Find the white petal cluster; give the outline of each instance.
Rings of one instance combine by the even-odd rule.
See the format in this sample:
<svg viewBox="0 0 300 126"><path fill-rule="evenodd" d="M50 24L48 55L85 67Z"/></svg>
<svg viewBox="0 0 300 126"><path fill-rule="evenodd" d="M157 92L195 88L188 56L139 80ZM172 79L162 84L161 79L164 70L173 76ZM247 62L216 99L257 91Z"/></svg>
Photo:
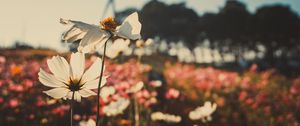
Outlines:
<svg viewBox="0 0 300 126"><path fill-rule="evenodd" d="M145 50L142 48L136 48L133 53L135 53L133 54L139 57L143 57L141 56L145 55Z"/></svg>
<svg viewBox="0 0 300 126"><path fill-rule="evenodd" d="M154 80L156 81L152 81L151 85L154 87L161 87L162 86L162 82L159 80Z"/></svg>
<svg viewBox="0 0 300 126"><path fill-rule="evenodd" d="M74 42L81 39L81 40L78 47L78 51L81 52L86 53L95 51L96 47L100 47L104 45L104 42L108 40L111 35L110 34L110 33L100 28L99 26L85 23L80 21L69 20L65 19L60 19L60 21L62 24L69 25L73 25L69 30L65 32L62 38L64 41L69 42Z"/></svg>
<svg viewBox="0 0 300 126"><path fill-rule="evenodd" d="M121 97L118 99L116 100L118 101L112 102L106 106L103 107L103 111L106 115L107 116L115 116L123 113L125 109L129 106L130 102L129 100Z"/></svg>
<svg viewBox="0 0 300 126"><path fill-rule="evenodd" d="M172 42L171 44L170 42L170 49L168 50L168 54L171 56L176 56L180 62L182 62L191 63L195 61L195 58L193 53L190 49L185 46L184 46L183 42L179 42L176 44Z"/></svg>
<svg viewBox="0 0 300 126"><path fill-rule="evenodd" d="M124 51L123 55L128 56L132 55L133 53L133 49L134 48L130 47L128 48Z"/></svg>
<svg viewBox="0 0 300 126"><path fill-rule="evenodd" d="M191 49L189 49L186 47L181 47L183 48L179 48L177 52L177 57L180 62L183 62L190 63L194 62L195 59L194 56L190 50Z"/></svg>
<svg viewBox="0 0 300 126"><path fill-rule="evenodd" d="M141 81L139 82L127 90L127 93L135 93L139 91L144 87L144 83Z"/></svg>
<svg viewBox="0 0 300 126"><path fill-rule="evenodd" d="M168 114L160 112L155 112L151 114L151 120L154 121L164 121L168 123L179 123L181 121L181 117L180 116Z"/></svg>
<svg viewBox="0 0 300 126"><path fill-rule="evenodd" d="M138 19L138 14L139 13L135 12L133 13L127 17L125 19L121 25L116 28L116 30L115 35L125 38L133 40L136 40L141 38L140 32L141 30L141 26L142 28L141 24Z"/></svg>
<svg viewBox="0 0 300 126"><path fill-rule="evenodd" d="M212 115L213 111L214 113L217 107L217 104L213 103L213 105L211 102L207 101L208 102L205 102L204 106L197 107L197 108L189 113L189 118L192 120L197 120L201 119L202 123L203 121L204 123L212 120L211 113Z"/></svg>
<svg viewBox="0 0 300 126"><path fill-rule="evenodd" d="M104 44L110 37L115 36L121 37L127 39L136 40L141 38L140 32L141 30L141 25L138 19L138 15L137 12L135 12L128 16L120 26L116 27L116 31L110 31L103 29L99 26L85 23L83 22L71 20L63 19L60 20L61 23L67 25L73 25L69 30L65 32L62 38L64 40L68 42L73 42L81 39L78 49L79 52L88 53L93 52L95 51L97 47L102 47Z"/></svg>
<svg viewBox="0 0 300 126"><path fill-rule="evenodd" d="M96 126L96 122L92 119L89 119L86 121L87 120L83 120L79 122L79 126Z"/></svg>
<svg viewBox="0 0 300 126"><path fill-rule="evenodd" d="M112 59L116 58L117 56L123 52L124 52L129 48L130 40L128 39L126 40L122 39L118 39L113 42L112 43L108 48L106 54L106 56ZM99 51L100 53L104 51L101 51L103 50Z"/></svg>
<svg viewBox="0 0 300 126"><path fill-rule="evenodd" d="M166 52L168 49L168 45L166 41L161 41L158 47L158 50L161 52Z"/></svg>
<svg viewBox="0 0 300 126"><path fill-rule="evenodd" d="M137 40L136 43L136 47L138 47L134 49L133 54L139 57L141 57L145 55L148 56L152 54L153 54L153 53L155 49L153 46L154 40L152 39L147 39L146 41L142 40Z"/></svg>
<svg viewBox="0 0 300 126"><path fill-rule="evenodd" d="M40 82L44 85L48 87L52 87L53 89L43 92L56 99L65 98L71 99L74 91L74 99L81 102L81 97L88 97L92 95L96 95L97 94L91 90L98 88L99 77L101 68L102 60L99 58L96 59L92 66L84 72L85 66L85 55L82 53L71 53L70 65L63 57L57 56L53 57L47 61L48 67L52 74L45 72L42 68L38 74ZM102 77L102 81L101 86L103 86L106 82L106 77Z"/></svg>
<svg viewBox="0 0 300 126"><path fill-rule="evenodd" d="M213 63L220 64L226 62L231 62L235 60L235 56L231 53L226 52L221 52L217 49L212 49L211 46L210 41L206 39L192 49L191 49L184 44L185 43L184 41L172 42L168 42L165 40L160 40L158 37L157 39L153 39L153 43L150 47L152 48L146 48L142 50L138 50L140 49L135 50L134 54L138 56L145 55L149 55L157 53L168 54L166 55L177 57L178 61L188 63ZM245 60L250 60L259 55L252 51L248 51L243 54L242 58L247 59Z"/></svg>
<svg viewBox="0 0 300 126"><path fill-rule="evenodd" d="M116 91L114 87L112 86L106 86L102 88L101 89L100 94L101 98L105 101L107 101L107 98L111 95L115 94Z"/></svg>

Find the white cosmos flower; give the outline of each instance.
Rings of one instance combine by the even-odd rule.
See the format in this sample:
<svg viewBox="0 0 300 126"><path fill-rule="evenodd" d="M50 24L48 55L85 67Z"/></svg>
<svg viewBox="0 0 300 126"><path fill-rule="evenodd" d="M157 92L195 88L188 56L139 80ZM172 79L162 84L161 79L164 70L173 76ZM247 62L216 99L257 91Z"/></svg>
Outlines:
<svg viewBox="0 0 300 126"><path fill-rule="evenodd" d="M132 55L133 51L133 49L134 48L130 47L128 48L124 51L123 55L128 56Z"/></svg>
<svg viewBox="0 0 300 126"><path fill-rule="evenodd" d="M138 19L138 14L139 13L135 12L133 13L126 18L125 19L121 25L116 28L116 32L115 33L116 35L121 37L126 38L133 40L136 40L141 38L140 32L141 30L141 26L142 28L141 24Z"/></svg>
<svg viewBox="0 0 300 126"><path fill-rule="evenodd" d="M92 119L88 119L87 121L83 120L79 122L79 126L96 126L96 122Z"/></svg>
<svg viewBox="0 0 300 126"><path fill-rule="evenodd" d="M101 89L100 96L103 97L107 97L111 95L115 94L116 91L114 87L112 86L106 86L102 88Z"/></svg>
<svg viewBox="0 0 300 126"><path fill-rule="evenodd" d="M154 121L164 121L170 123L179 123L181 121L181 117L180 116L168 114L160 112L155 112L151 114L151 120Z"/></svg>
<svg viewBox="0 0 300 126"><path fill-rule="evenodd" d="M184 62L189 63L193 62L195 58L194 57L194 56L190 50L186 47L182 46L184 47L180 47L177 52L177 57L180 62Z"/></svg>
<svg viewBox="0 0 300 126"><path fill-rule="evenodd" d="M160 52L164 53L164 52L168 51L168 45L166 41L161 41L161 42L158 48Z"/></svg>
<svg viewBox="0 0 300 126"><path fill-rule="evenodd" d="M127 90L127 93L135 93L139 91L144 87L144 83L141 81L139 82Z"/></svg>
<svg viewBox="0 0 300 126"><path fill-rule="evenodd" d="M126 40L122 39L119 39L115 40L111 46L107 49L106 56L112 59L116 58L121 52L125 52L129 47L128 47L130 43L130 40L128 39Z"/></svg>
<svg viewBox="0 0 300 126"><path fill-rule="evenodd" d="M171 48L170 50L169 48L168 54L171 56L175 56L179 53L178 52L176 48Z"/></svg>
<svg viewBox="0 0 300 126"><path fill-rule="evenodd" d="M115 116L123 113L124 110L129 106L130 102L129 100L121 97L116 100L118 101L112 102L106 106L103 107L103 111L106 115L107 116Z"/></svg>
<svg viewBox="0 0 300 126"><path fill-rule="evenodd" d="M148 56L152 54L154 49L154 43L153 45L154 40L150 38L145 41L143 40L137 40L136 43L136 47L139 48L135 50L135 55L139 56L140 58L142 55L146 55Z"/></svg>
<svg viewBox="0 0 300 126"><path fill-rule="evenodd" d="M205 102L204 106L198 107L194 110L189 113L189 118L192 120L197 120L201 119L202 123L203 122L211 121L212 119L211 114L216 110L217 106L218 105L214 103L212 104L211 102L207 101L208 102Z"/></svg>
<svg viewBox="0 0 300 126"><path fill-rule="evenodd" d="M72 99L72 95L74 91L74 100L80 101L82 97L88 97L92 95L96 95L97 94L90 89L94 89L98 88L99 77L101 69L102 60L98 57L90 68L85 71L84 72L85 64L85 55L82 53L71 53L70 65L63 57L58 56L54 56L47 61L48 67L52 74L45 72L42 68L38 74L40 82L44 85L48 87L54 88L43 92L56 99L65 98ZM102 81L101 86L103 86L106 82L106 77L102 77Z"/></svg>
<svg viewBox="0 0 300 126"><path fill-rule="evenodd" d="M152 44L153 44L153 42L154 40L150 38L146 40L147 41L141 40L142 39L136 41L136 47L141 48L148 46Z"/></svg>
<svg viewBox="0 0 300 126"><path fill-rule="evenodd" d="M115 94L116 91L114 87L112 86L105 86L102 88L101 89L100 95L104 102L105 100L105 102L108 101L108 97L111 95Z"/></svg>
<svg viewBox="0 0 300 126"><path fill-rule="evenodd" d="M136 48L133 53L135 53L133 54L139 57L139 58L143 56L145 53L145 49L143 48Z"/></svg>
<svg viewBox="0 0 300 126"><path fill-rule="evenodd" d="M154 49L149 46L153 44L153 39L147 39L146 41L142 40L137 40L136 43L136 47L137 47L134 51L134 55L138 56L139 58L144 55L148 55L148 56L152 54L153 50Z"/></svg>
<svg viewBox="0 0 300 126"><path fill-rule="evenodd" d="M78 21L63 19L59 19L62 24L70 25L68 24L74 25L63 35L62 39L68 42L73 42L81 39L78 49L79 52L87 53L95 51L96 47L100 47L104 45L105 41L107 41L110 37L115 36L121 37L127 39L136 40L141 38L140 32L141 30L141 24L138 19L138 15L136 11L126 18L125 19L123 23L119 26L117 26L117 24L112 17L108 18L100 22L101 26L93 25Z"/></svg>

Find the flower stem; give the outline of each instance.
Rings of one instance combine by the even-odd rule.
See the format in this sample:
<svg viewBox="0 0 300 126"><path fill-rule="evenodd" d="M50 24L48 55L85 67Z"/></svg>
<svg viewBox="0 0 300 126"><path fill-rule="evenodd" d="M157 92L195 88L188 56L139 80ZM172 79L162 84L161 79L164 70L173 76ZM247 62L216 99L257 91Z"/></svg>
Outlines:
<svg viewBox="0 0 300 126"><path fill-rule="evenodd" d="M99 123L100 114L99 116L100 108L100 93L101 89L100 91L101 86L102 78L104 70L104 64L106 51L106 47L107 43L110 38L106 41L105 41L103 53L102 58L101 70L100 75L98 86L97 99L97 111L96 116L97 114L96 119L96 126L97 126L101 123Z"/></svg>
<svg viewBox="0 0 300 126"><path fill-rule="evenodd" d="M73 91L72 96L70 110L70 122L71 126L73 126L73 111L74 101L74 97L75 91Z"/></svg>
<svg viewBox="0 0 300 126"><path fill-rule="evenodd" d="M135 126L139 126L140 124L139 125L140 121L139 112L139 107L137 102L135 98L134 100L134 116L135 122Z"/></svg>

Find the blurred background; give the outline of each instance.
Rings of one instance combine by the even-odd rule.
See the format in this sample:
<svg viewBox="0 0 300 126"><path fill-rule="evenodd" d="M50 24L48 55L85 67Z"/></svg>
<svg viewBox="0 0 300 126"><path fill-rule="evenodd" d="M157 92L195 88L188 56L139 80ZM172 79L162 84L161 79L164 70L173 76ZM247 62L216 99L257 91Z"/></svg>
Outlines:
<svg viewBox="0 0 300 126"><path fill-rule="evenodd" d="M68 119L68 106L65 101L58 101L48 106L49 98L42 93L43 88L36 78L40 67L46 68L46 60L51 56L60 54L68 57L70 51L76 51L79 41L74 43L66 43L61 40L61 36L68 29L59 23L59 18L63 18L82 21L87 23L99 25L99 21L109 16L113 16L119 23L136 10L139 14L139 19L142 25L141 35L144 41L148 40L152 43L142 48L137 47L133 44L118 57L107 61L108 66L111 73L121 72L115 67L119 65L125 71L133 66L142 69L137 71L142 75L139 80L149 84L159 79L163 86L157 89L150 86L146 88L149 93L154 92L158 94L151 96L156 98L158 102L152 105L145 105L140 113L149 113L159 111L180 115L182 119L180 123L151 122L149 117L141 117L146 123L139 125L229 125L242 125L299 126L300 91L300 1L296 0L91 0L87 1L77 0L66 0L62 1L56 0L47 1L31 0L22 1L12 0L8 1L0 0L0 14L1 18L0 25L0 85L1 89L0 100L0 125L35 125L66 125L66 123L56 123L60 120ZM213 120L208 123L201 121L189 121L188 112L201 105L206 101L212 101L218 105L216 112L212 115ZM127 109L124 115L104 120L107 125L131 125L129 117L131 109ZM83 112L78 113L79 121L91 116ZM90 99L77 106L79 108L83 106L93 106ZM167 94L175 91L180 93L177 97ZM29 106L35 105L41 108L38 112ZM29 93L32 97L23 96L24 93ZM92 61L92 54L87 60ZM47 119L45 115L54 116ZM117 85L111 81L109 85ZM54 117L59 114L61 118ZM94 110L88 110L90 114Z"/></svg>

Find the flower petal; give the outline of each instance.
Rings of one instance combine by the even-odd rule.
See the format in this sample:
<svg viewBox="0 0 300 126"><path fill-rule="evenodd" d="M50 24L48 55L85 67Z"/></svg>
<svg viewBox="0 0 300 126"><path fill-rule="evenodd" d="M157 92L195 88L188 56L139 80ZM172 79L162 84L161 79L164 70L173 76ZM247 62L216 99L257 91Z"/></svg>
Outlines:
<svg viewBox="0 0 300 126"><path fill-rule="evenodd" d="M69 89L61 87L57 88L56 88L46 91L43 92L50 96L56 99L59 99L65 97L69 91Z"/></svg>
<svg viewBox="0 0 300 126"><path fill-rule="evenodd" d="M66 32L64 34L62 38L64 40L68 42L74 42L81 39L85 36L87 32L85 32L78 28L74 26L71 28Z"/></svg>
<svg viewBox="0 0 300 126"><path fill-rule="evenodd" d="M112 86L106 86L102 88L100 94L100 95L102 98L106 98L111 95L115 94L116 91L114 87Z"/></svg>
<svg viewBox="0 0 300 126"><path fill-rule="evenodd" d="M73 42L77 40L82 39L85 35L90 29L97 28L98 26L93 25L85 23L78 21L69 20L65 19L60 19L60 23L68 25L70 24L74 24L73 25L67 32L65 32L62 38L64 40L68 42Z"/></svg>
<svg viewBox="0 0 300 126"><path fill-rule="evenodd" d="M77 102L81 102L81 96L77 90L74 94L74 100L79 101Z"/></svg>
<svg viewBox="0 0 300 126"><path fill-rule="evenodd" d="M214 112L216 110L217 106L216 102L215 104L214 102L212 105L212 112Z"/></svg>
<svg viewBox="0 0 300 126"><path fill-rule="evenodd" d="M85 65L85 55L82 53L78 53L79 52L75 53L72 53L71 57L70 62L73 78L72 78L73 80L77 79L79 80L83 74Z"/></svg>
<svg viewBox="0 0 300 126"><path fill-rule="evenodd" d="M138 15L136 11L135 13L132 14L127 17L121 25L122 26L117 27L116 30L117 31L116 34L118 36L134 40L140 39L141 37L140 33L141 29L141 24L138 19Z"/></svg>
<svg viewBox="0 0 300 126"><path fill-rule="evenodd" d="M123 39L116 39L113 43L108 49L106 53L106 56L112 59L117 57L121 52L125 52L129 47L128 47L130 43L130 41L128 38L126 41Z"/></svg>
<svg viewBox="0 0 300 126"><path fill-rule="evenodd" d="M99 78L91 81L86 82L82 87L88 89L94 89L98 88ZM106 84L107 80L106 78L108 77L102 77L102 80L100 88L101 87L102 87Z"/></svg>
<svg viewBox="0 0 300 126"><path fill-rule="evenodd" d="M52 58L47 60L47 63L50 70L54 75L54 76L62 81L67 82L69 81L70 73L70 68L68 63L63 57L57 56L53 56Z"/></svg>
<svg viewBox="0 0 300 126"><path fill-rule="evenodd" d="M92 95L96 95L96 93L88 89L83 89L78 91L81 96L84 97L88 97Z"/></svg>
<svg viewBox="0 0 300 126"><path fill-rule="evenodd" d="M66 87L66 85L64 83L60 81L54 76L53 75L46 72L42 69L40 68L39 74L38 72L40 82L44 85L50 87Z"/></svg>
<svg viewBox="0 0 300 126"><path fill-rule="evenodd" d="M83 75L82 78L82 80L81 80L83 83L94 80L98 78L99 78L101 70L102 62L101 58L98 58L97 56L97 58L94 62Z"/></svg>
<svg viewBox="0 0 300 126"><path fill-rule="evenodd" d="M96 47L100 47L104 45L105 41L107 41L107 40L110 36L111 35L107 32L97 27L97 28L90 29L82 39L79 45L78 50L80 52L87 53L94 52L96 48Z"/></svg>
<svg viewBox="0 0 300 126"><path fill-rule="evenodd" d="M144 87L144 83L141 81L139 82L127 90L127 93L135 93L139 91Z"/></svg>
<svg viewBox="0 0 300 126"><path fill-rule="evenodd" d="M65 97L65 99L72 99L72 96L73 92L71 91L69 91Z"/></svg>

